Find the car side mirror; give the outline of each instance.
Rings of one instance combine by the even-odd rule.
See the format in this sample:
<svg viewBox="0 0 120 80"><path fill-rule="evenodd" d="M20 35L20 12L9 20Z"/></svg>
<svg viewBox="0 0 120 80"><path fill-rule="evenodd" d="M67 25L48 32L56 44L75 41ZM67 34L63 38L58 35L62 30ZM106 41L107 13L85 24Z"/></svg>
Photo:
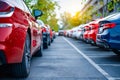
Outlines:
<svg viewBox="0 0 120 80"><path fill-rule="evenodd" d="M33 13L35 17L35 19L36 19L44 14L43 13L41 10L35 9L34 11L33 9Z"/></svg>

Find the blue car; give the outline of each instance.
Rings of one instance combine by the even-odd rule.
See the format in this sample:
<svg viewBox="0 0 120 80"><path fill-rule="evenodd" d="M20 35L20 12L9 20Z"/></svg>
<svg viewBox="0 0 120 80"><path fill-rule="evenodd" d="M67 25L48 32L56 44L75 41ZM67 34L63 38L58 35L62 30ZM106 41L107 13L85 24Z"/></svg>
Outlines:
<svg viewBox="0 0 120 80"><path fill-rule="evenodd" d="M113 14L102 19L99 23L99 28L97 36L97 45L101 47L113 49L111 50L116 53L118 55L120 55L120 13L116 13L114 14Z"/></svg>

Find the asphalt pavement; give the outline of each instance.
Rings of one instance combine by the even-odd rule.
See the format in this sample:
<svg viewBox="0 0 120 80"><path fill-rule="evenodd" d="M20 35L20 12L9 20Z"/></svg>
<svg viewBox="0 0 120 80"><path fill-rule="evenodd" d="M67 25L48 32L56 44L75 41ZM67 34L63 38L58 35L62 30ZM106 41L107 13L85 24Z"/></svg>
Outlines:
<svg viewBox="0 0 120 80"><path fill-rule="evenodd" d="M58 36L54 41L49 48L44 50L43 53L43 57L34 57L32 58L31 69L30 75L26 78L13 78L7 75L0 76L0 80L119 80L120 78L120 57L116 56L114 53L109 50L104 50L99 48L95 46L91 46L90 44L87 44L79 40L77 40L60 36Z"/></svg>

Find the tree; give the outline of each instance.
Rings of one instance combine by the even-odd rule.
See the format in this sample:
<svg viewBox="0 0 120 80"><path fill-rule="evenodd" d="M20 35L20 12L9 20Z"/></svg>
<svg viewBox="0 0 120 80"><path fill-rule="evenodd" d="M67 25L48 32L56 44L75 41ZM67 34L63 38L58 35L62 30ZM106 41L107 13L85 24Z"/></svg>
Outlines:
<svg viewBox="0 0 120 80"><path fill-rule="evenodd" d="M37 3L33 5L30 5L31 9L33 10L34 9L38 9L43 11L43 15L37 19L41 19L45 24L49 24L51 27L55 29L56 32L58 28L58 24L57 23L58 19L56 19L56 15L55 10L56 7L60 7L59 6L56 1L50 0L37 0ZM32 1L36 1L34 0L26 0L27 4L30 4Z"/></svg>
<svg viewBox="0 0 120 80"><path fill-rule="evenodd" d="M66 29L70 29L81 24L82 24L83 19L82 21L81 19L82 17L80 15L80 11L76 12L77 13L73 16L71 16L71 14L67 12L65 12L62 14L61 15L61 20L63 24L65 30Z"/></svg>
<svg viewBox="0 0 120 80"><path fill-rule="evenodd" d="M58 19L56 19L56 14L52 14L54 15L51 15L51 18L47 21L49 21L48 24L50 25L53 30L58 31L59 30L57 22L58 22Z"/></svg>
<svg viewBox="0 0 120 80"><path fill-rule="evenodd" d="M60 15L61 17L61 19L60 19L62 23L64 29L68 29L72 27L72 25L70 24L72 17L70 13L69 12L65 12Z"/></svg>

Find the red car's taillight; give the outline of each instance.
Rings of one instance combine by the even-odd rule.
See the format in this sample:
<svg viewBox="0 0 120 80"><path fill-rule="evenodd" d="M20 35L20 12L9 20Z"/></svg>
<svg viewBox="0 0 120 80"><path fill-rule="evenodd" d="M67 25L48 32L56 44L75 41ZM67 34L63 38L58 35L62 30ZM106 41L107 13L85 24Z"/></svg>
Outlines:
<svg viewBox="0 0 120 80"><path fill-rule="evenodd" d="M103 29L106 29L113 28L117 25L114 23L108 23L103 25Z"/></svg>
<svg viewBox="0 0 120 80"><path fill-rule="evenodd" d="M5 2L4 1L0 1L0 17L8 17L12 16L14 9L13 7L9 5Z"/></svg>
<svg viewBox="0 0 120 80"><path fill-rule="evenodd" d="M46 28L42 28L42 30L43 32L47 32Z"/></svg>
<svg viewBox="0 0 120 80"><path fill-rule="evenodd" d="M99 25L100 24L91 24L92 28L91 26L92 29L96 29Z"/></svg>
<svg viewBox="0 0 120 80"><path fill-rule="evenodd" d="M6 3L2 1L0 1L0 7L1 5L0 10L0 12L9 12L11 7L12 6L10 6Z"/></svg>

